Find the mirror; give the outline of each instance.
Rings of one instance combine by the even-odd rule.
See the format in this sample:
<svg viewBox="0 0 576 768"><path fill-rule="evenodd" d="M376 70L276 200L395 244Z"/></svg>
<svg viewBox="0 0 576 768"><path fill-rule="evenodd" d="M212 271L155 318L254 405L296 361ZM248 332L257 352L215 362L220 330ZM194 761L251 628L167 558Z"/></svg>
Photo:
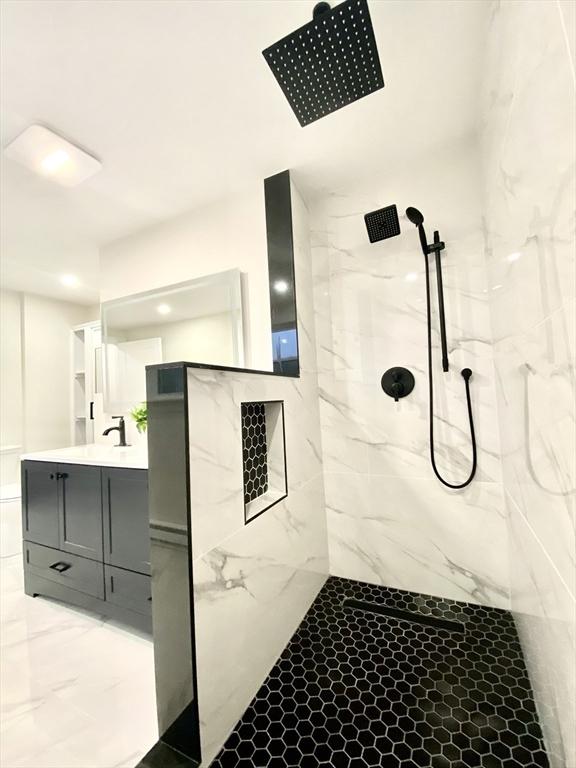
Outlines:
<svg viewBox="0 0 576 768"><path fill-rule="evenodd" d="M147 292L131 295L101 304L101 311L104 357L104 407L107 412L125 412L146 399L145 369L147 365L183 361L240 367L244 366L241 276L240 270L230 270Z"/></svg>

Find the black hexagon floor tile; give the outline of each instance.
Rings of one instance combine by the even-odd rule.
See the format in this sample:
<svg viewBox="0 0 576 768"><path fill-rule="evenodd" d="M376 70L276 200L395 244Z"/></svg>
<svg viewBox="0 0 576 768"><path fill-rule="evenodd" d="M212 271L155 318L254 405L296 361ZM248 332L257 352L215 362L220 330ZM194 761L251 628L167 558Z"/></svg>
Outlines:
<svg viewBox="0 0 576 768"><path fill-rule="evenodd" d="M508 612L334 577L330 577L236 728L213 763L213 768L416 768L549 768L531 689L512 615ZM347 599L365 601L394 610L394 617L346 606ZM453 624L458 630L428 623L431 617ZM412 613L414 621L398 618L401 611Z"/></svg>

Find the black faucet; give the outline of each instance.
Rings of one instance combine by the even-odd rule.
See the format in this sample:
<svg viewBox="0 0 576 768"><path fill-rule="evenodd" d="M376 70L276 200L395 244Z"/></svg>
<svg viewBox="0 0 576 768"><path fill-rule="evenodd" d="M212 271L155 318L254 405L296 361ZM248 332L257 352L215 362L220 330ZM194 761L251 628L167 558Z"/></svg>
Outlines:
<svg viewBox="0 0 576 768"><path fill-rule="evenodd" d="M103 436L107 436L114 431L119 431L119 442L115 447L127 447L125 425L124 416L114 416L111 418L120 420L118 426L111 427L107 429L103 432Z"/></svg>

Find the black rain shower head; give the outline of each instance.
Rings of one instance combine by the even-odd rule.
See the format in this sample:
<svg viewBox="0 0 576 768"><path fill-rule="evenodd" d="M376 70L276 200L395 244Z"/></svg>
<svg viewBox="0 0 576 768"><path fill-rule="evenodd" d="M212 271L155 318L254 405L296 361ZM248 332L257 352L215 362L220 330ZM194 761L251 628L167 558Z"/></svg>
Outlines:
<svg viewBox="0 0 576 768"><path fill-rule="evenodd" d="M305 126L367 95L384 87L384 82L367 0L346 0L332 9L325 1L314 7L314 19L262 52L301 125Z"/></svg>
<svg viewBox="0 0 576 768"><path fill-rule="evenodd" d="M367 229L370 242L374 243L378 241L396 236L400 234L400 228L396 204L365 214L364 218Z"/></svg>

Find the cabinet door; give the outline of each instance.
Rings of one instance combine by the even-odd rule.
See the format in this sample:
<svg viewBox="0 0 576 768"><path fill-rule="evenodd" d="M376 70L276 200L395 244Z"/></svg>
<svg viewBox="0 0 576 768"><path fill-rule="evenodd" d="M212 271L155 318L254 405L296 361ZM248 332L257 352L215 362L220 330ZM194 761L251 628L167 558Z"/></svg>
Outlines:
<svg viewBox="0 0 576 768"><path fill-rule="evenodd" d="M58 464L58 473L60 492L60 550L102 561L103 550L102 517L101 468L81 465Z"/></svg>
<svg viewBox="0 0 576 768"><path fill-rule="evenodd" d="M104 560L107 564L145 574L150 573L150 539L149 528L147 470L103 468L103 477L104 544Z"/></svg>
<svg viewBox="0 0 576 768"><path fill-rule="evenodd" d="M142 614L151 616L151 577L130 571L117 568L109 565L105 565L106 600L120 607L128 608Z"/></svg>
<svg viewBox="0 0 576 768"><path fill-rule="evenodd" d="M59 547L58 493L57 468L56 464L46 462L24 461L22 465L22 504L23 536L25 540L48 546Z"/></svg>

